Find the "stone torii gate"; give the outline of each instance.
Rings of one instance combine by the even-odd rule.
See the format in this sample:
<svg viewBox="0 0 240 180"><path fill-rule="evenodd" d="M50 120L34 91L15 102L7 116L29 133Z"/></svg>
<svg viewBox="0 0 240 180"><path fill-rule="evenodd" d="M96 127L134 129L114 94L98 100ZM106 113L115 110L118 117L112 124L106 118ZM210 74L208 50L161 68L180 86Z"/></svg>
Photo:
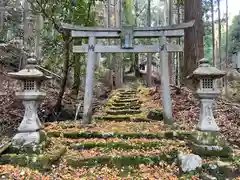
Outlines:
<svg viewBox="0 0 240 180"><path fill-rule="evenodd" d="M62 23L62 28L66 30L71 30L71 34L73 38L88 38L88 45L84 45L80 46L74 45L73 50L74 53L88 53L87 69L86 74L84 101L83 119L82 123L86 124L91 121L92 115L92 104L93 86L94 66L96 59L96 53L160 53L161 63L161 77L163 96L163 110L165 118L172 121L172 109L170 93L169 79L168 56L168 52L182 52L183 48L181 45L173 44L167 42L167 38L175 38L184 37L184 28L189 28L193 26L195 21L194 20L189 22L183 23L178 25L162 27L147 27L145 28L129 26L123 26L120 28L108 28L88 27L84 27L76 25L66 24ZM134 45L134 38L159 38L159 43L152 45ZM106 45L96 44L96 39L111 39L116 38L121 39L121 46L115 45Z"/></svg>

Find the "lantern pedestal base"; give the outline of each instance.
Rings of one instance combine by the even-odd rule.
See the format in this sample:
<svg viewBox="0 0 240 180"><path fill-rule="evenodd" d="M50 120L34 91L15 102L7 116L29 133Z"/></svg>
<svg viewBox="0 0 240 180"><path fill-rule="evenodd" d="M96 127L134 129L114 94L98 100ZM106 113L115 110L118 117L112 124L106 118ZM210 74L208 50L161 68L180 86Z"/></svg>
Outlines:
<svg viewBox="0 0 240 180"><path fill-rule="evenodd" d="M232 155L232 150L228 145L219 132L208 132L198 131L194 133L193 133L190 144L193 153L197 154L201 156L211 156L228 157Z"/></svg>
<svg viewBox="0 0 240 180"><path fill-rule="evenodd" d="M15 135L12 140L12 144L10 148L12 153L13 152L30 153L34 153L38 154L42 152L47 145L48 144L46 132L41 130L40 131L32 132L20 132Z"/></svg>

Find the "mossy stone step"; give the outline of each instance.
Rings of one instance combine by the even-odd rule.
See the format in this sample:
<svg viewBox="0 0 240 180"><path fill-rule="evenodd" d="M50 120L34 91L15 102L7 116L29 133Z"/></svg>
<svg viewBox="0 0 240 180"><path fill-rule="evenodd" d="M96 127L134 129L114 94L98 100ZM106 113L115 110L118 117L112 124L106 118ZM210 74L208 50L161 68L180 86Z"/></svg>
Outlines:
<svg viewBox="0 0 240 180"><path fill-rule="evenodd" d="M178 154L178 151L174 150L175 151L170 151L166 153L162 154L157 154L149 156L133 156L135 155L127 156L119 156L115 157L109 156L96 156L92 158L86 158L86 159L79 157L74 156L76 155L68 155L64 157L64 158L70 166L75 167L89 166L88 167L103 165L106 165L110 167L117 166L117 167L132 166L137 166L141 164L146 164L144 165L153 164L158 164L163 161L172 164L176 158Z"/></svg>
<svg viewBox="0 0 240 180"><path fill-rule="evenodd" d="M109 149L121 149L125 150L132 149L146 149L159 147L163 145L163 142L159 141L147 142L142 141L144 142L137 142L133 145L127 142L86 142L75 145L71 145L70 148L70 149L77 150L90 149L98 147L103 147Z"/></svg>
<svg viewBox="0 0 240 180"><path fill-rule="evenodd" d="M120 122L126 121L131 122L150 122L150 120L140 116L136 115L135 115L136 117L133 116L129 114L115 115L109 115L111 114L104 116L95 116L94 119L97 120L113 121Z"/></svg>
<svg viewBox="0 0 240 180"><path fill-rule="evenodd" d="M128 97L137 96L137 94L136 93L128 94L130 93L126 94L116 94L116 96L123 97Z"/></svg>
<svg viewBox="0 0 240 180"><path fill-rule="evenodd" d="M138 97L136 96L116 96L116 99L124 100L135 99Z"/></svg>
<svg viewBox="0 0 240 180"><path fill-rule="evenodd" d="M2 154L0 157L0 165L9 164L17 165L27 167L34 169L43 170L48 170L52 168L52 164L60 159L60 158L66 151L66 147L64 146L57 146L53 148L52 149L52 150L48 152L46 152L42 154L27 154L23 153L21 154Z"/></svg>
<svg viewBox="0 0 240 180"><path fill-rule="evenodd" d="M118 95L136 95L138 93L134 92L122 92L118 93Z"/></svg>
<svg viewBox="0 0 240 180"><path fill-rule="evenodd" d="M116 115L131 114L140 114L141 112L141 110L134 110L129 109L125 110L107 110L106 113L110 115Z"/></svg>
<svg viewBox="0 0 240 180"><path fill-rule="evenodd" d="M127 103L134 102L138 102L139 99L137 98L133 98L135 99L115 99L114 101L118 103L119 102L120 103L124 103L122 102Z"/></svg>
<svg viewBox="0 0 240 180"><path fill-rule="evenodd" d="M141 138L150 139L178 139L182 140L187 139L191 136L191 133L187 132L180 132L182 131L177 132L173 131L168 131L160 133L154 134L156 133L139 133L119 132L98 132L84 131L86 132L78 131L67 132L57 131L49 131L47 133L49 137L60 137L73 139L86 138L101 138L99 139L105 138L103 139L112 138L131 139L137 139Z"/></svg>
<svg viewBox="0 0 240 180"><path fill-rule="evenodd" d="M124 94L129 94L127 95L132 94L137 94L137 92L133 91L127 91L123 92L124 91L116 93L121 95Z"/></svg>
<svg viewBox="0 0 240 180"><path fill-rule="evenodd" d="M113 107L115 106L110 106L109 109L112 110L138 110L142 107L140 106L128 106L130 107L123 106Z"/></svg>
<svg viewBox="0 0 240 180"><path fill-rule="evenodd" d="M110 105L117 107L123 106L126 107L136 106L139 106L141 104L138 102L126 102L128 103L120 102L115 102Z"/></svg>
<svg viewBox="0 0 240 180"><path fill-rule="evenodd" d="M129 92L137 93L137 90L129 90L123 89L122 90L118 90L116 91L122 93Z"/></svg>

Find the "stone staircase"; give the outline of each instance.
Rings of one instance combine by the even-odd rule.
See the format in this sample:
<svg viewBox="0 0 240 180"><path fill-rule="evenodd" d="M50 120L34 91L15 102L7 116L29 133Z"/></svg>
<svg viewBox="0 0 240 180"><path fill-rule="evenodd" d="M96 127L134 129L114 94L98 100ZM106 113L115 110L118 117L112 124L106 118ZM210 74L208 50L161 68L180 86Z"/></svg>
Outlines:
<svg viewBox="0 0 240 180"><path fill-rule="evenodd" d="M93 117L97 120L101 119L102 120L122 121L127 121L142 122L149 121L145 116L142 111L141 109L141 105L142 103L137 95L137 90L129 89L120 89L111 97L105 105L104 109L103 110L104 115Z"/></svg>
<svg viewBox="0 0 240 180"><path fill-rule="evenodd" d="M136 95L136 91L132 90L123 90L118 92L111 100L112 103L109 103L108 109L106 111L107 114L110 115L121 115L126 114L130 115L137 114L141 113L140 106L141 108L141 104L139 100Z"/></svg>
<svg viewBox="0 0 240 180"><path fill-rule="evenodd" d="M69 168L55 167L60 169L61 174L70 174L74 177L75 170L82 172L81 175L84 179L125 179L130 176L133 179L169 179L170 175L173 179L186 178L191 177L192 173L182 173L181 169L177 163L179 153L193 153L188 143L191 136L191 132L187 132L179 129L174 130L164 125L162 121L148 119L144 110L143 104L140 100L138 91L134 89L122 89L115 91L102 109L101 115L94 116L93 126L85 127L78 127L71 121L47 123L45 129L49 138L48 146L45 151L38 155L30 154L31 155L12 153L8 151L4 153L0 157L0 164L17 164L23 166L29 166L36 169L46 169L51 171L53 163L57 161ZM203 167L208 167L209 163L207 160ZM109 168L107 172L103 172L105 168ZM76 179L79 178L79 174L75 174ZM166 171L170 172L169 167L172 173L165 173ZM200 173L199 169L196 173Z"/></svg>

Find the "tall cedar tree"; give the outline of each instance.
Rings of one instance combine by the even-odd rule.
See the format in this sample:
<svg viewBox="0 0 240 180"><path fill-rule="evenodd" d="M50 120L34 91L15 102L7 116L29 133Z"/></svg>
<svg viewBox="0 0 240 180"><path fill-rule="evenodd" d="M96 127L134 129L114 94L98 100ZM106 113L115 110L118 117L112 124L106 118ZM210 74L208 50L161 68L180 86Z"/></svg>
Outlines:
<svg viewBox="0 0 240 180"><path fill-rule="evenodd" d="M182 83L186 86L190 88L194 88L194 85L190 79L189 81L186 77L192 73L197 67L198 65L198 61L204 57L204 47L203 43L204 29L202 17L203 17L202 0L184 0L184 16L185 22L192 20L196 20L193 28L191 28L185 29L184 53L184 64L181 68L182 78Z"/></svg>

